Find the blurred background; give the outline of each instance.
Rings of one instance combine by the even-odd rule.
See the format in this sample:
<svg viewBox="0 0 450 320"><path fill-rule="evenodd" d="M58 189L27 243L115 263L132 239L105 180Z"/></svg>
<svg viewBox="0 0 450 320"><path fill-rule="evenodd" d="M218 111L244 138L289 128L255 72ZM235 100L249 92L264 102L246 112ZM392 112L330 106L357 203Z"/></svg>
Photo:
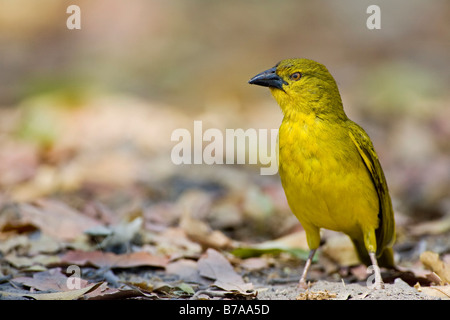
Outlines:
<svg viewBox="0 0 450 320"><path fill-rule="evenodd" d="M282 119L281 111L267 90L246 84L252 76L275 65L281 59L296 57L310 58L326 65L337 81L348 116L364 127L373 140L388 181L400 231L405 225L418 234L447 232L450 228L450 2L445 0L423 1L409 0L387 1L301 1L295 0L277 1L136 0L131 3L118 0L75 1L47 0L0 0L0 181L2 201L28 202L44 197L58 198L74 207L88 211L89 203L100 202L116 213L140 207L149 227L156 229L176 224L187 209L194 218L207 222L214 229L225 230L232 238L256 241L288 233L299 226L287 206L278 176L260 176L258 165L173 165L169 155L176 142L170 141L173 130L184 127L193 133L193 120L203 120L203 130L210 128L256 128L277 129ZM376 3L381 9L381 30L370 30L366 27L367 7ZM81 8L81 30L68 30L66 9L73 3ZM416 229L418 222L438 221Z"/></svg>

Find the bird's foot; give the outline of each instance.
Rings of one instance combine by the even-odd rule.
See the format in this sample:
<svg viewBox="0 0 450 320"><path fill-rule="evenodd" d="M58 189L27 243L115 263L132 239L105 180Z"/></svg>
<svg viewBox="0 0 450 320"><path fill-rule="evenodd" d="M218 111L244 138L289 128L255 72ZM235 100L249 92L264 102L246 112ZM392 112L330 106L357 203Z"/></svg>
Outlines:
<svg viewBox="0 0 450 320"><path fill-rule="evenodd" d="M301 279L298 284L298 288L303 290L307 290L308 289L308 285L304 279Z"/></svg>

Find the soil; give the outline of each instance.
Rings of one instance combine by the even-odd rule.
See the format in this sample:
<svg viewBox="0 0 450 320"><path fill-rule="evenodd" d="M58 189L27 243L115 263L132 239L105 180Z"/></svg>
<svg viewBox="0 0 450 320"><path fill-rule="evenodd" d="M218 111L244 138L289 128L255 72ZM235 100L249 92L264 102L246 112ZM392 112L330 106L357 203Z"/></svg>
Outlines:
<svg viewBox="0 0 450 320"><path fill-rule="evenodd" d="M406 271L401 272L395 271L383 270L382 274L384 281L384 289L373 289L369 288L367 281L357 281L354 276L348 275L341 277L336 273L326 276L319 265L314 265L311 271L312 277L317 277L308 281L308 290L298 288L298 282L302 268L302 264L296 268L286 267L280 267L267 271L249 273L244 277L248 282L252 282L258 292L257 299L262 300L440 300L440 298L428 295L416 289L414 286L417 282L425 279L418 278ZM405 282L403 279L411 283Z"/></svg>
<svg viewBox="0 0 450 320"><path fill-rule="evenodd" d="M356 283L346 284L343 282L318 281L312 284L307 291L299 289L296 284L282 285L275 285L262 289L258 290L258 299L263 300L291 300L295 299L308 300L323 300L327 299L340 300L435 300L437 298L418 291L400 279L399 279L392 284L388 283L384 285L384 289L369 289L365 283Z"/></svg>

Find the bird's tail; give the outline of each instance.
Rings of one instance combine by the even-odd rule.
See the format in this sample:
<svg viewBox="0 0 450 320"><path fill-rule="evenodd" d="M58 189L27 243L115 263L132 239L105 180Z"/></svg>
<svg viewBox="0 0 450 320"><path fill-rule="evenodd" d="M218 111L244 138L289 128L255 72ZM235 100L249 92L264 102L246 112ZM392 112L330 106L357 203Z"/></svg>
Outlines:
<svg viewBox="0 0 450 320"><path fill-rule="evenodd" d="M377 258L378 263L380 267L391 269L395 269L394 257L393 256L393 251L391 247L386 247ZM352 239L355 248L359 258L361 262L368 266L372 264L367 249L366 249L363 241L359 241Z"/></svg>

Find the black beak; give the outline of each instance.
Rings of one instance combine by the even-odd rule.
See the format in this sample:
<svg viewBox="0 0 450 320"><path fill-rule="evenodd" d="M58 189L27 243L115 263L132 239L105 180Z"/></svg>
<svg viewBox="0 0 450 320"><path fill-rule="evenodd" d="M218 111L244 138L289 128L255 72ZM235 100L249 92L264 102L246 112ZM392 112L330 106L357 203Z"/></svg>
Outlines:
<svg viewBox="0 0 450 320"><path fill-rule="evenodd" d="M262 86L275 88L283 90L282 86L283 84L287 84L281 77L276 74L276 67L267 70L263 72L258 74L249 80L248 83Z"/></svg>

